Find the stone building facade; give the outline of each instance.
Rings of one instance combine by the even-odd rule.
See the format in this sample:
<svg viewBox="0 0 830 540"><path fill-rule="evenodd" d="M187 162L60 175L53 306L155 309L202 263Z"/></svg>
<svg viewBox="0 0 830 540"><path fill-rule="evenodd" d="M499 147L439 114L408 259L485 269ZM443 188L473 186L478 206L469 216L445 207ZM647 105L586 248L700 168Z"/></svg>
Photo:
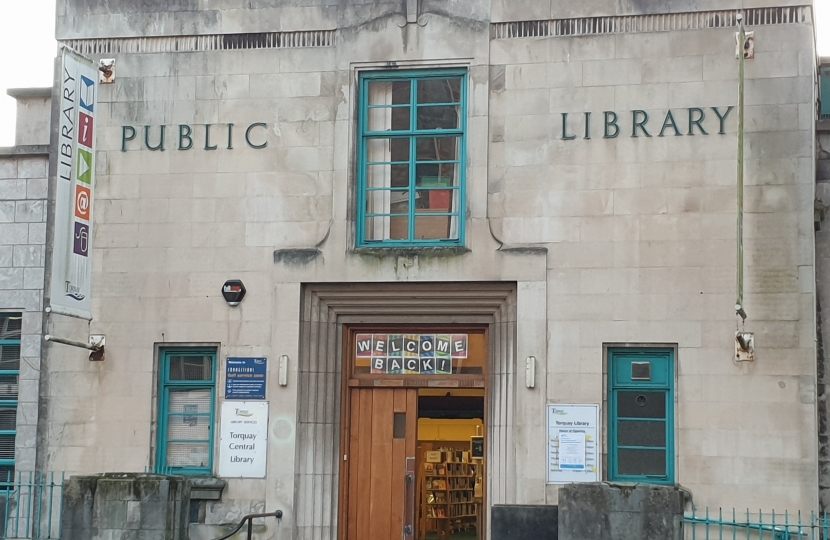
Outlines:
<svg viewBox="0 0 830 540"><path fill-rule="evenodd" d="M372 375L358 369L355 332L450 333L486 336L486 360L475 376L440 379L483 392L486 469L479 526L486 530L487 508L498 503L556 504L558 488L549 435L551 404L593 404L599 412L596 438L584 440L598 480L676 482L691 491L696 505L815 510L820 505L814 233L816 78L813 14L810 2L758 2L491 0L356 2L244 0L155 2L59 0L57 40L96 61L114 59L114 83L100 85L97 105L91 322L51 314L48 332L84 342L88 333L106 335L106 361L90 362L86 351L51 344L44 350L38 463L45 469L80 474L108 471L221 474L220 422L229 357L267 358L267 467L264 478L223 476L224 490L195 509L193 534L205 539L249 511L283 509L281 538L360 538L360 510L350 489L365 470L348 462L362 436L358 394ZM738 70L735 49L738 12L753 35L754 57L746 61L746 184L744 194L745 325L735 316ZM189 354L208 358L202 387L209 404L171 405L174 364ZM432 379L385 370L373 386L441 387ZM644 419L623 402L630 398L665 429L654 440L624 431ZM735 329L754 332L754 362L735 362ZM170 425L199 427L206 414L208 439L180 442ZM227 280L242 280L248 293L238 306L229 306L221 292ZM57 107L52 113L53 157L58 137ZM190 445L186 459L171 451L176 444ZM209 460L191 457L202 442ZM58 182L54 156L49 181ZM392 476L405 472L391 461Z"/></svg>
<svg viewBox="0 0 830 540"><path fill-rule="evenodd" d="M46 244L51 88L33 88L9 90L9 94L17 100L17 116L15 146L0 149L0 277L0 317L2 321L2 361L0 365L0 399L4 402L0 409L0 416L16 408L16 417L13 423L4 416L2 421L3 439L1 454L0 479L15 472L26 473L39 470L36 464L37 430L41 358L44 317L44 273L47 255Z"/></svg>

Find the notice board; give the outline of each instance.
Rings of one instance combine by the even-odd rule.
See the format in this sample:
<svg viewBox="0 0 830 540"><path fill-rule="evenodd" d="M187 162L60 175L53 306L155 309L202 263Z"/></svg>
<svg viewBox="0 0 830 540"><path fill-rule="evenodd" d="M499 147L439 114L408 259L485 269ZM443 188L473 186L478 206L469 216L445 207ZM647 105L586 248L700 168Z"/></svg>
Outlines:
<svg viewBox="0 0 830 540"><path fill-rule="evenodd" d="M547 409L548 441L548 467L547 484L590 482L597 482L599 478L599 443L598 439L599 413L599 406L595 404L548 404Z"/></svg>
<svg viewBox="0 0 830 540"><path fill-rule="evenodd" d="M265 399L266 391L267 359L263 357L229 357L226 362L225 395L225 400L246 400Z"/></svg>

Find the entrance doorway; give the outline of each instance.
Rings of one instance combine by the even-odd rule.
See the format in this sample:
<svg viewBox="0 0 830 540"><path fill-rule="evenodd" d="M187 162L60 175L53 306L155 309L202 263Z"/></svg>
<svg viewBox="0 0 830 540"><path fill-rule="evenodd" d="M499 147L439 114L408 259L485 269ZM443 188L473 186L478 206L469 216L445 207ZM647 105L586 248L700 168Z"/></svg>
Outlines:
<svg viewBox="0 0 830 540"><path fill-rule="evenodd" d="M350 329L346 352L342 358L347 359L343 407L343 452L340 515L341 537L350 540L417 540L468 539L483 540L485 536L486 462L484 435L486 431L486 370L488 355L486 328L418 328Z"/></svg>

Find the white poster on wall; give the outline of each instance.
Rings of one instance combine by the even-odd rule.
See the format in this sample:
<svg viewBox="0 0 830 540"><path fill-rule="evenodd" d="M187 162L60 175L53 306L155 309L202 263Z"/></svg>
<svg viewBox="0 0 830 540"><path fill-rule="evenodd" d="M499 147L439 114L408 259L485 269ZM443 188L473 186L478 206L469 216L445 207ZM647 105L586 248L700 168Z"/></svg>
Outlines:
<svg viewBox="0 0 830 540"><path fill-rule="evenodd" d="M59 118L57 150L57 173L55 197L55 222L49 308L56 313L90 319L91 266L93 227L93 207L95 178L95 125L97 109L98 70L94 62L63 47L59 101Z"/></svg>
<svg viewBox="0 0 830 540"><path fill-rule="evenodd" d="M599 415L599 406L595 404L574 405L570 404L549 404L547 408L548 432L548 468L547 483L551 484L589 482L599 481L599 444L598 437Z"/></svg>
<svg viewBox="0 0 830 540"><path fill-rule="evenodd" d="M218 473L220 477L239 478L264 478L266 474L266 467L269 402L259 401L224 401L221 408L219 462Z"/></svg>

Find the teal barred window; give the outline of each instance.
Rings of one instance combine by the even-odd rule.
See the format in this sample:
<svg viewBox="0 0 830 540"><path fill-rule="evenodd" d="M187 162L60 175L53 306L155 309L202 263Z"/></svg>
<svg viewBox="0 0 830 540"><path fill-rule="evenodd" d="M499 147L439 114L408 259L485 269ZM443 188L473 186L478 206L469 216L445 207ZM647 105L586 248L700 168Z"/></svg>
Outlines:
<svg viewBox="0 0 830 540"><path fill-rule="evenodd" d="M214 438L214 429L216 394L216 349L172 348L162 350L160 354L159 389L159 414L158 447L156 463L157 472L175 474L208 474L212 473Z"/></svg>
<svg viewBox="0 0 830 540"><path fill-rule="evenodd" d="M21 355L22 313L0 313L0 485L14 478L15 462L16 421L18 404L19 374Z"/></svg>
<svg viewBox="0 0 830 540"><path fill-rule="evenodd" d="M608 481L674 484L675 441L674 428L674 350L665 348L616 348L608 351Z"/></svg>
<svg viewBox="0 0 830 540"><path fill-rule="evenodd" d="M465 70L370 72L360 76L360 99L358 167L357 247L458 246L464 243L466 100L467 79Z"/></svg>

